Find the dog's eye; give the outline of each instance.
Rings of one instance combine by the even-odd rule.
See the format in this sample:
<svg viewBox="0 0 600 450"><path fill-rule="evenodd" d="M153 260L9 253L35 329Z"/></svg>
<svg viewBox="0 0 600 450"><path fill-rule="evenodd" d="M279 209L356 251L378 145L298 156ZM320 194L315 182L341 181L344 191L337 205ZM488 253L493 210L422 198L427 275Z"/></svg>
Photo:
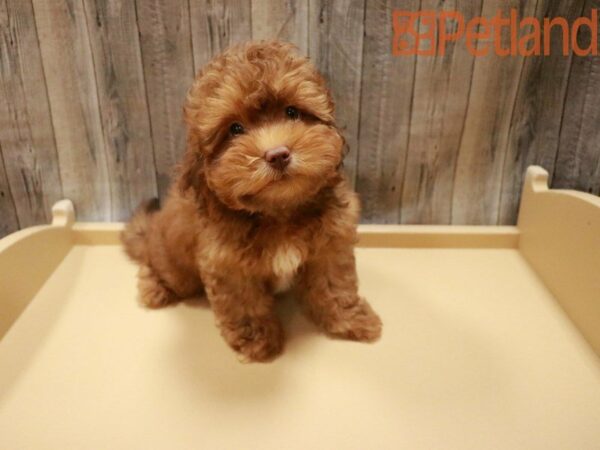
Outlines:
<svg viewBox="0 0 600 450"><path fill-rule="evenodd" d="M286 114L289 118L294 119L298 119L300 114L299 115L299 111L293 106L288 106L286 109Z"/></svg>
<svg viewBox="0 0 600 450"><path fill-rule="evenodd" d="M244 133L244 127L239 123L235 122L231 124L229 130L232 135L239 135Z"/></svg>

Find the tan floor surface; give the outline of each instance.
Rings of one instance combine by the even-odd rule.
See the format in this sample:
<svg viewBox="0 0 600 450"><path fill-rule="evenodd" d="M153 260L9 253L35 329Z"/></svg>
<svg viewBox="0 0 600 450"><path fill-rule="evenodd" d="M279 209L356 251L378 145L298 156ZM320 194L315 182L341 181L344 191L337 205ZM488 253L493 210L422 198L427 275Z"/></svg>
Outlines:
<svg viewBox="0 0 600 450"><path fill-rule="evenodd" d="M362 290L385 321L382 341L370 345L327 339L302 317L292 301L283 301L281 310L288 338L284 355L271 364L240 364L219 336L208 307L184 304L159 311L145 311L135 303L135 268L125 260L118 246L74 247L0 344L0 449L264 449L487 448L510 449L600 449L600 363L516 250L357 249Z"/></svg>

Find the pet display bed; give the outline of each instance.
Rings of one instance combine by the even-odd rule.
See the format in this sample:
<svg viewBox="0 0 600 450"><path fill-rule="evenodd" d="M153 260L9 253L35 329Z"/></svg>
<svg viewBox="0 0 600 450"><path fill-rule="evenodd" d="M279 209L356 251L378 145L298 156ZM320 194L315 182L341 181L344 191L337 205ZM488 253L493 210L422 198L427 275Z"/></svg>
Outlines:
<svg viewBox="0 0 600 450"><path fill-rule="evenodd" d="M145 310L136 303L136 267L126 259L117 239L123 224L77 223L70 202L61 200L53 209L53 224L23 230L0 240L0 449L400 449L434 448L453 449L600 449L600 199L585 193L547 189L547 174L539 167L528 169L517 226L361 226L357 257L360 289L383 319L383 337L372 345L327 338L305 319L293 299L282 298L279 307L287 338L284 353L270 364L241 364L219 335L211 311L200 299L157 310Z"/></svg>

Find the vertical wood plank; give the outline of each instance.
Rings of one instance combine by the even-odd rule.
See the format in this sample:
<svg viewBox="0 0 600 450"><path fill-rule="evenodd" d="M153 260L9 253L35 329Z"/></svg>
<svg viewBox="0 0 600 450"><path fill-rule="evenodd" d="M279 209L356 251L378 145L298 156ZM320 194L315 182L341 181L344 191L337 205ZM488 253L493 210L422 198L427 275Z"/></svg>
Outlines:
<svg viewBox="0 0 600 450"><path fill-rule="evenodd" d="M97 91L106 147L109 182L111 199L111 219L125 220L142 200L156 196L157 192L151 134L139 44L135 8L134 3L117 0L86 1L85 8L95 70Z"/></svg>
<svg viewBox="0 0 600 450"><path fill-rule="evenodd" d="M233 44L240 43L251 39L252 35L251 16L251 5L250 0L226 0L222 1L210 0L190 0L192 38L195 70L198 71L215 56Z"/></svg>
<svg viewBox="0 0 600 450"><path fill-rule="evenodd" d="M49 97L55 136L60 163L60 171L63 187L64 196L72 200L76 208L78 220L108 220L111 216L111 201L105 145L99 111L94 69L84 8L81 0L33 0L35 16Z"/></svg>
<svg viewBox="0 0 600 450"><path fill-rule="evenodd" d="M600 56L580 56L574 55L570 75L563 124L561 131L558 155L554 176L554 187L576 189L600 195ZM577 38L580 47L586 49L589 45L592 37L588 27L582 27ZM590 17L592 8L600 9L600 0L586 0L583 16Z"/></svg>
<svg viewBox="0 0 600 450"><path fill-rule="evenodd" d="M0 238L19 229L19 225L15 205L11 194L4 163L2 156L2 148L0 144Z"/></svg>
<svg viewBox="0 0 600 450"><path fill-rule="evenodd" d="M457 163L452 204L452 224L496 224L498 220L502 175L512 114L524 58L520 56L503 57L496 55L493 48L489 55L477 57L475 62L467 115ZM498 10L502 11L505 18L509 16L512 8L517 9L519 17L531 16L535 13L536 2L532 0L484 0L482 14L486 18L492 18ZM502 38L504 49L510 46L510 31L505 28Z"/></svg>
<svg viewBox="0 0 600 450"><path fill-rule="evenodd" d="M4 164L2 177L6 176L14 202L12 208L16 210L20 226L26 226L48 222L50 218L50 210L53 203L62 197L62 191L56 150L48 100L31 0L5 0L0 2L0 142L2 148ZM14 225L9 208L6 213L6 217L0 231L11 229ZM8 194L7 185L2 190L5 204Z"/></svg>
<svg viewBox="0 0 600 450"><path fill-rule="evenodd" d="M415 83L411 115L410 142L407 159L402 195L402 223L417 223L448 224L451 220L451 212L454 175L461 138L465 121L473 71L474 56L469 53L463 41L446 43L445 55L417 57ZM448 1L440 6L438 0L423 0L421 10L458 11L464 18L465 23L474 17L481 15L482 0L462 0ZM450 20L447 24L449 34L455 24ZM420 31L426 33L427 28Z"/></svg>
<svg viewBox="0 0 600 450"><path fill-rule="evenodd" d="M515 221L524 170L529 164L541 164L555 174L552 186L600 192L600 57L562 57L560 39L554 39L551 57L471 57L463 42L448 45L445 57L395 57L391 54L392 10L459 10L467 20L474 15L493 16L499 8L506 17L511 8L518 8L520 16L565 17L570 22L600 5L600 0L557 2L550 0L412 0L408 1L332 0L287 1L217 0L138 0L134 3L115 0L0 0L0 235L50 219L50 205L64 195L75 201L79 220L123 219L140 200L156 193L166 194L171 170L186 147L181 107L194 73L226 46L249 39L277 38L293 42L312 58L328 81L336 101L338 122L350 145L345 168L362 196L364 220L369 222L507 224ZM577 39L584 48L589 42L590 34L585 27Z"/></svg>
<svg viewBox="0 0 600 450"><path fill-rule="evenodd" d="M150 114L159 196L163 198L168 189L173 168L180 159L185 149L185 130L182 111L186 93L193 80L194 67L191 42L190 15L188 0L175 0L167 2L159 0L138 0L136 4L140 34L141 47L146 89Z"/></svg>
<svg viewBox="0 0 600 450"><path fill-rule="evenodd" d="M564 105L571 64L571 58L562 55L562 41L558 33L551 41L551 52L549 56L528 56L525 61L510 127L501 191L499 224L516 224L519 203L526 168L530 165L540 165L553 174L558 149L559 137L564 111ZM584 0L577 0L570 2L557 2L550 0L539 0L535 16L541 20L545 17L551 18L564 17L570 24L581 15Z"/></svg>
<svg viewBox="0 0 600 450"><path fill-rule="evenodd" d="M311 0L309 4L309 55L326 79L336 105L336 119L338 127L343 131L348 150L344 163L345 170L352 185L354 186L357 170L358 148L358 129L360 113L360 98L362 67L365 0Z"/></svg>
<svg viewBox="0 0 600 450"><path fill-rule="evenodd" d="M294 43L304 55L308 55L308 2L304 0L252 0L252 35L253 39L271 39L275 38Z"/></svg>
<svg viewBox="0 0 600 450"><path fill-rule="evenodd" d="M392 57L392 10L397 9L416 11L420 8L420 2L416 0L404 1L388 1L367 4L365 19L365 35L364 40L359 142L358 147L358 165L356 186L362 201L362 219L367 222L396 223L400 221L401 191L404 178L404 171L409 142L410 116L414 83L416 56Z"/></svg>

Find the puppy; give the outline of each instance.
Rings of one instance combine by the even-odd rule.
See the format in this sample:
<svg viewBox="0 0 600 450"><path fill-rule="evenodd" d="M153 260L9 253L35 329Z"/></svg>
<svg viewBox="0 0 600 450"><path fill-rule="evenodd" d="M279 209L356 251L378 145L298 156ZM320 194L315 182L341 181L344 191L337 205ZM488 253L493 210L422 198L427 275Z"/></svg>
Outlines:
<svg viewBox="0 0 600 450"><path fill-rule="evenodd" d="M226 342L248 361L268 361L282 350L283 332L274 309L274 293L292 288L318 326L331 335L362 341L374 341L380 336L382 323L367 302L357 294L357 279L353 249L359 212L359 199L348 185L341 170L345 143L335 124L332 98L321 76L307 59L298 55L290 44L262 41L232 47L209 63L196 78L187 96L184 112L187 125L187 150L162 208L154 200L140 207L124 230L122 240L127 254L140 265L138 285L142 303L151 308L157 308L200 293L205 294L215 314L217 323Z"/></svg>

